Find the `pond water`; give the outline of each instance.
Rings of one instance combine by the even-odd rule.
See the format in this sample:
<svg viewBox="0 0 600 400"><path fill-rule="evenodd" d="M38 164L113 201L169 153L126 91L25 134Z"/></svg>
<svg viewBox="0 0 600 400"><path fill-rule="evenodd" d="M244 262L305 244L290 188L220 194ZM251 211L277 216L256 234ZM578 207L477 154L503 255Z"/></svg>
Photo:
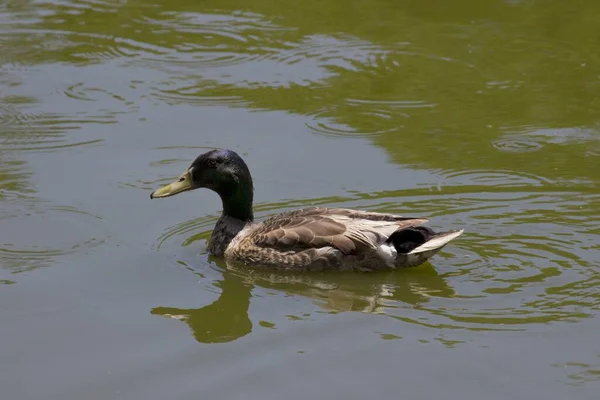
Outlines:
<svg viewBox="0 0 600 400"><path fill-rule="evenodd" d="M4 399L238 399L371 398L596 399L600 385L600 44L600 3L521 0L455 1L335 0L292 2L216 0L4 0L0 6L0 398ZM309 205L341 206L429 218L434 229L465 229L465 233L426 264L417 268L381 273L280 273L230 269L206 252L206 242L222 206L214 192L198 191L155 202L149 199L150 192L180 174L198 154L212 147L232 148L245 158L255 179L256 218Z"/></svg>

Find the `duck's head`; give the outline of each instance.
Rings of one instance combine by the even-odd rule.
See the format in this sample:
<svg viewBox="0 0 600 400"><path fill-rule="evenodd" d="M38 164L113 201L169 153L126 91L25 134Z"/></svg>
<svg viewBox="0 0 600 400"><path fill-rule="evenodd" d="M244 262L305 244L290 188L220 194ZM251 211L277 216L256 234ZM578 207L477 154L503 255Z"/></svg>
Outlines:
<svg viewBox="0 0 600 400"><path fill-rule="evenodd" d="M211 189L221 197L225 214L242 219L252 219L253 184L251 175L248 167L244 161L236 152L226 149L214 149L198 156L192 163L188 169L173 182L158 189L150 195L150 199L169 197L183 192L201 188Z"/></svg>

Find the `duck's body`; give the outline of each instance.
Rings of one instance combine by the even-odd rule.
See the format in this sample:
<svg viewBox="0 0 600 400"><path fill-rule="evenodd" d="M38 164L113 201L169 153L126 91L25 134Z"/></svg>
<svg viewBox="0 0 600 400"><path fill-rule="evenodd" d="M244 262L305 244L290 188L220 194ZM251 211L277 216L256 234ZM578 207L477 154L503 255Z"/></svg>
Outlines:
<svg viewBox="0 0 600 400"><path fill-rule="evenodd" d="M276 215L261 223L244 223L226 216L222 217L216 226L209 244L209 251L231 262L277 269L296 270L375 270L413 266L421 264L436 253L451 240L460 235L463 231L455 231L436 234L430 229L418 226L428 220L420 218L404 218L396 215L337 208L325 208L314 207L305 209L295 210ZM232 236L233 232L242 225L242 229Z"/></svg>
<svg viewBox="0 0 600 400"><path fill-rule="evenodd" d="M223 201L224 210L215 227L208 245L209 252L216 256L223 256L228 262L268 268L290 270L370 270L389 269L420 265L429 259L453 239L461 235L463 230L436 233L429 228L418 226L428 221L423 218L410 218L389 214L340 208L325 208L315 207L284 212L259 223L253 221L252 207L253 189L249 170L241 158L230 150L213 150L198 157L187 171L175 182L153 193L151 197L164 197L199 187L207 187L219 193Z"/></svg>

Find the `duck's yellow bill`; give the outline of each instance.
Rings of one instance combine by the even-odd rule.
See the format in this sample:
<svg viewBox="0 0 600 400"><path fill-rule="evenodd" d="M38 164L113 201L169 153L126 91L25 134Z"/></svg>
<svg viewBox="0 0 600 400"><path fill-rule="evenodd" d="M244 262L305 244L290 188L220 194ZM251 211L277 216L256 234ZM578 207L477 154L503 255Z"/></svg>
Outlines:
<svg viewBox="0 0 600 400"><path fill-rule="evenodd" d="M172 196L179 193L193 189L193 186L191 177L191 173L188 169L175 181L154 191L150 196L151 199L158 198L162 198Z"/></svg>

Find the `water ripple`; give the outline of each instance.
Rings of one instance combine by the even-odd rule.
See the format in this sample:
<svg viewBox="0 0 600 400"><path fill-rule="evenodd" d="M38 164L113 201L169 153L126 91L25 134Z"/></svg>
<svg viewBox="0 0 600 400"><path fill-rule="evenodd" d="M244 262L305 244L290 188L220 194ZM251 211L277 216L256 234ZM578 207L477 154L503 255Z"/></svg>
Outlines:
<svg viewBox="0 0 600 400"><path fill-rule="evenodd" d="M78 253L84 254L93 248L103 243L107 237L103 234L99 234L96 228L101 221L100 217L72 207L62 206L46 206L41 202L23 202L18 203L4 202L5 207L0 216L3 225L12 229L3 229L0 233L0 265L14 272L18 272L56 264L61 256ZM55 234L60 226L60 235Z"/></svg>
<svg viewBox="0 0 600 400"><path fill-rule="evenodd" d="M113 111L108 115L113 117L117 114L135 112L139 110L139 105L134 101L125 99L125 98L117 93L112 92L106 89L89 86L82 82L69 85L66 90L63 91L64 95L72 99L84 101L95 102L102 101L104 97L110 100L115 100L121 104L126 106L126 110L121 109Z"/></svg>
<svg viewBox="0 0 600 400"><path fill-rule="evenodd" d="M230 94L232 95L222 94L227 90L219 90L213 87L195 82L178 81L177 83L165 82L158 88L153 88L153 97L162 101L167 104L172 105L182 103L206 106L220 106L224 105L231 106L245 106L249 104L249 101L238 95ZM215 91L214 95L210 94Z"/></svg>
<svg viewBox="0 0 600 400"><path fill-rule="evenodd" d="M176 36L179 40L169 43L169 49L158 58L150 55L144 55L137 61L145 63L173 65L183 65L196 68L220 67L242 63L261 58L272 52L262 42L274 34L286 31L290 28L278 27L260 15L247 13L236 13L232 15L220 14L204 14L185 12L165 12L160 15L160 19L156 18L145 17L139 22L147 25L154 30L163 29L181 34ZM195 36L197 40L190 41L189 38ZM241 43L245 49L240 48Z"/></svg>
<svg viewBox="0 0 600 400"><path fill-rule="evenodd" d="M50 150L78 146L90 145L100 143L104 139L87 138L83 140L74 136L66 135L67 132L80 130L84 125L95 124L112 124L116 122L115 113L105 113L93 114L89 112L53 113L45 112L41 113L33 111L35 102L31 99L15 97L0 98L0 126L3 130L0 134L0 142L4 150Z"/></svg>
<svg viewBox="0 0 600 400"><path fill-rule="evenodd" d="M551 128L546 128L531 126L524 126L522 127L514 127L505 129L506 133L496 140L492 141L492 146L501 151L512 152L528 152L537 151L548 145L560 145L576 143L600 143L599 128L594 129L587 127Z"/></svg>
<svg viewBox="0 0 600 400"><path fill-rule="evenodd" d="M507 186L511 187L522 186L530 187L534 186L544 186L555 183L547 178L519 171L514 171L508 170L504 171L496 170L492 171L488 170L449 170L447 171L440 171L446 183L458 185L467 183L470 184L478 184L492 186Z"/></svg>
<svg viewBox="0 0 600 400"><path fill-rule="evenodd" d="M131 57L152 54L159 55L168 53L172 50L160 46L128 38L117 37L100 33L86 32L75 32L57 29L25 28L22 27L0 30L0 34L10 49L6 56L10 55L11 59L18 58L22 63L26 63L29 59L36 60L43 53L45 61L55 59L60 50L68 50L74 62L78 60L88 64L92 61L102 62L110 59ZM24 41L30 42L32 47L36 49L37 53L32 53L30 48L27 51L17 49L21 46L10 42L22 43ZM18 48L12 50L13 46Z"/></svg>
<svg viewBox="0 0 600 400"><path fill-rule="evenodd" d="M362 113L369 119L369 123L360 129L341 123L337 123L335 118L326 117L325 115L332 112L331 109L315 115L316 121L312 122L306 123L307 128L314 133L325 136L342 137L352 136L357 138L373 136L396 131L401 128L396 126L390 127L386 124L381 122L380 118L386 119L385 114Z"/></svg>
<svg viewBox="0 0 600 400"><path fill-rule="evenodd" d="M340 136L363 137L383 134L397 131L403 128L401 124L401 119L406 119L410 118L409 110L414 109L431 108L436 106L425 101L411 100L388 100L347 99L342 107L344 108L343 113L350 113L356 118L361 120L361 125L354 128L344 124L336 123L335 115L339 114L340 110L329 108L325 109L313 114L314 121L305 124L312 132L323 135L330 136Z"/></svg>

